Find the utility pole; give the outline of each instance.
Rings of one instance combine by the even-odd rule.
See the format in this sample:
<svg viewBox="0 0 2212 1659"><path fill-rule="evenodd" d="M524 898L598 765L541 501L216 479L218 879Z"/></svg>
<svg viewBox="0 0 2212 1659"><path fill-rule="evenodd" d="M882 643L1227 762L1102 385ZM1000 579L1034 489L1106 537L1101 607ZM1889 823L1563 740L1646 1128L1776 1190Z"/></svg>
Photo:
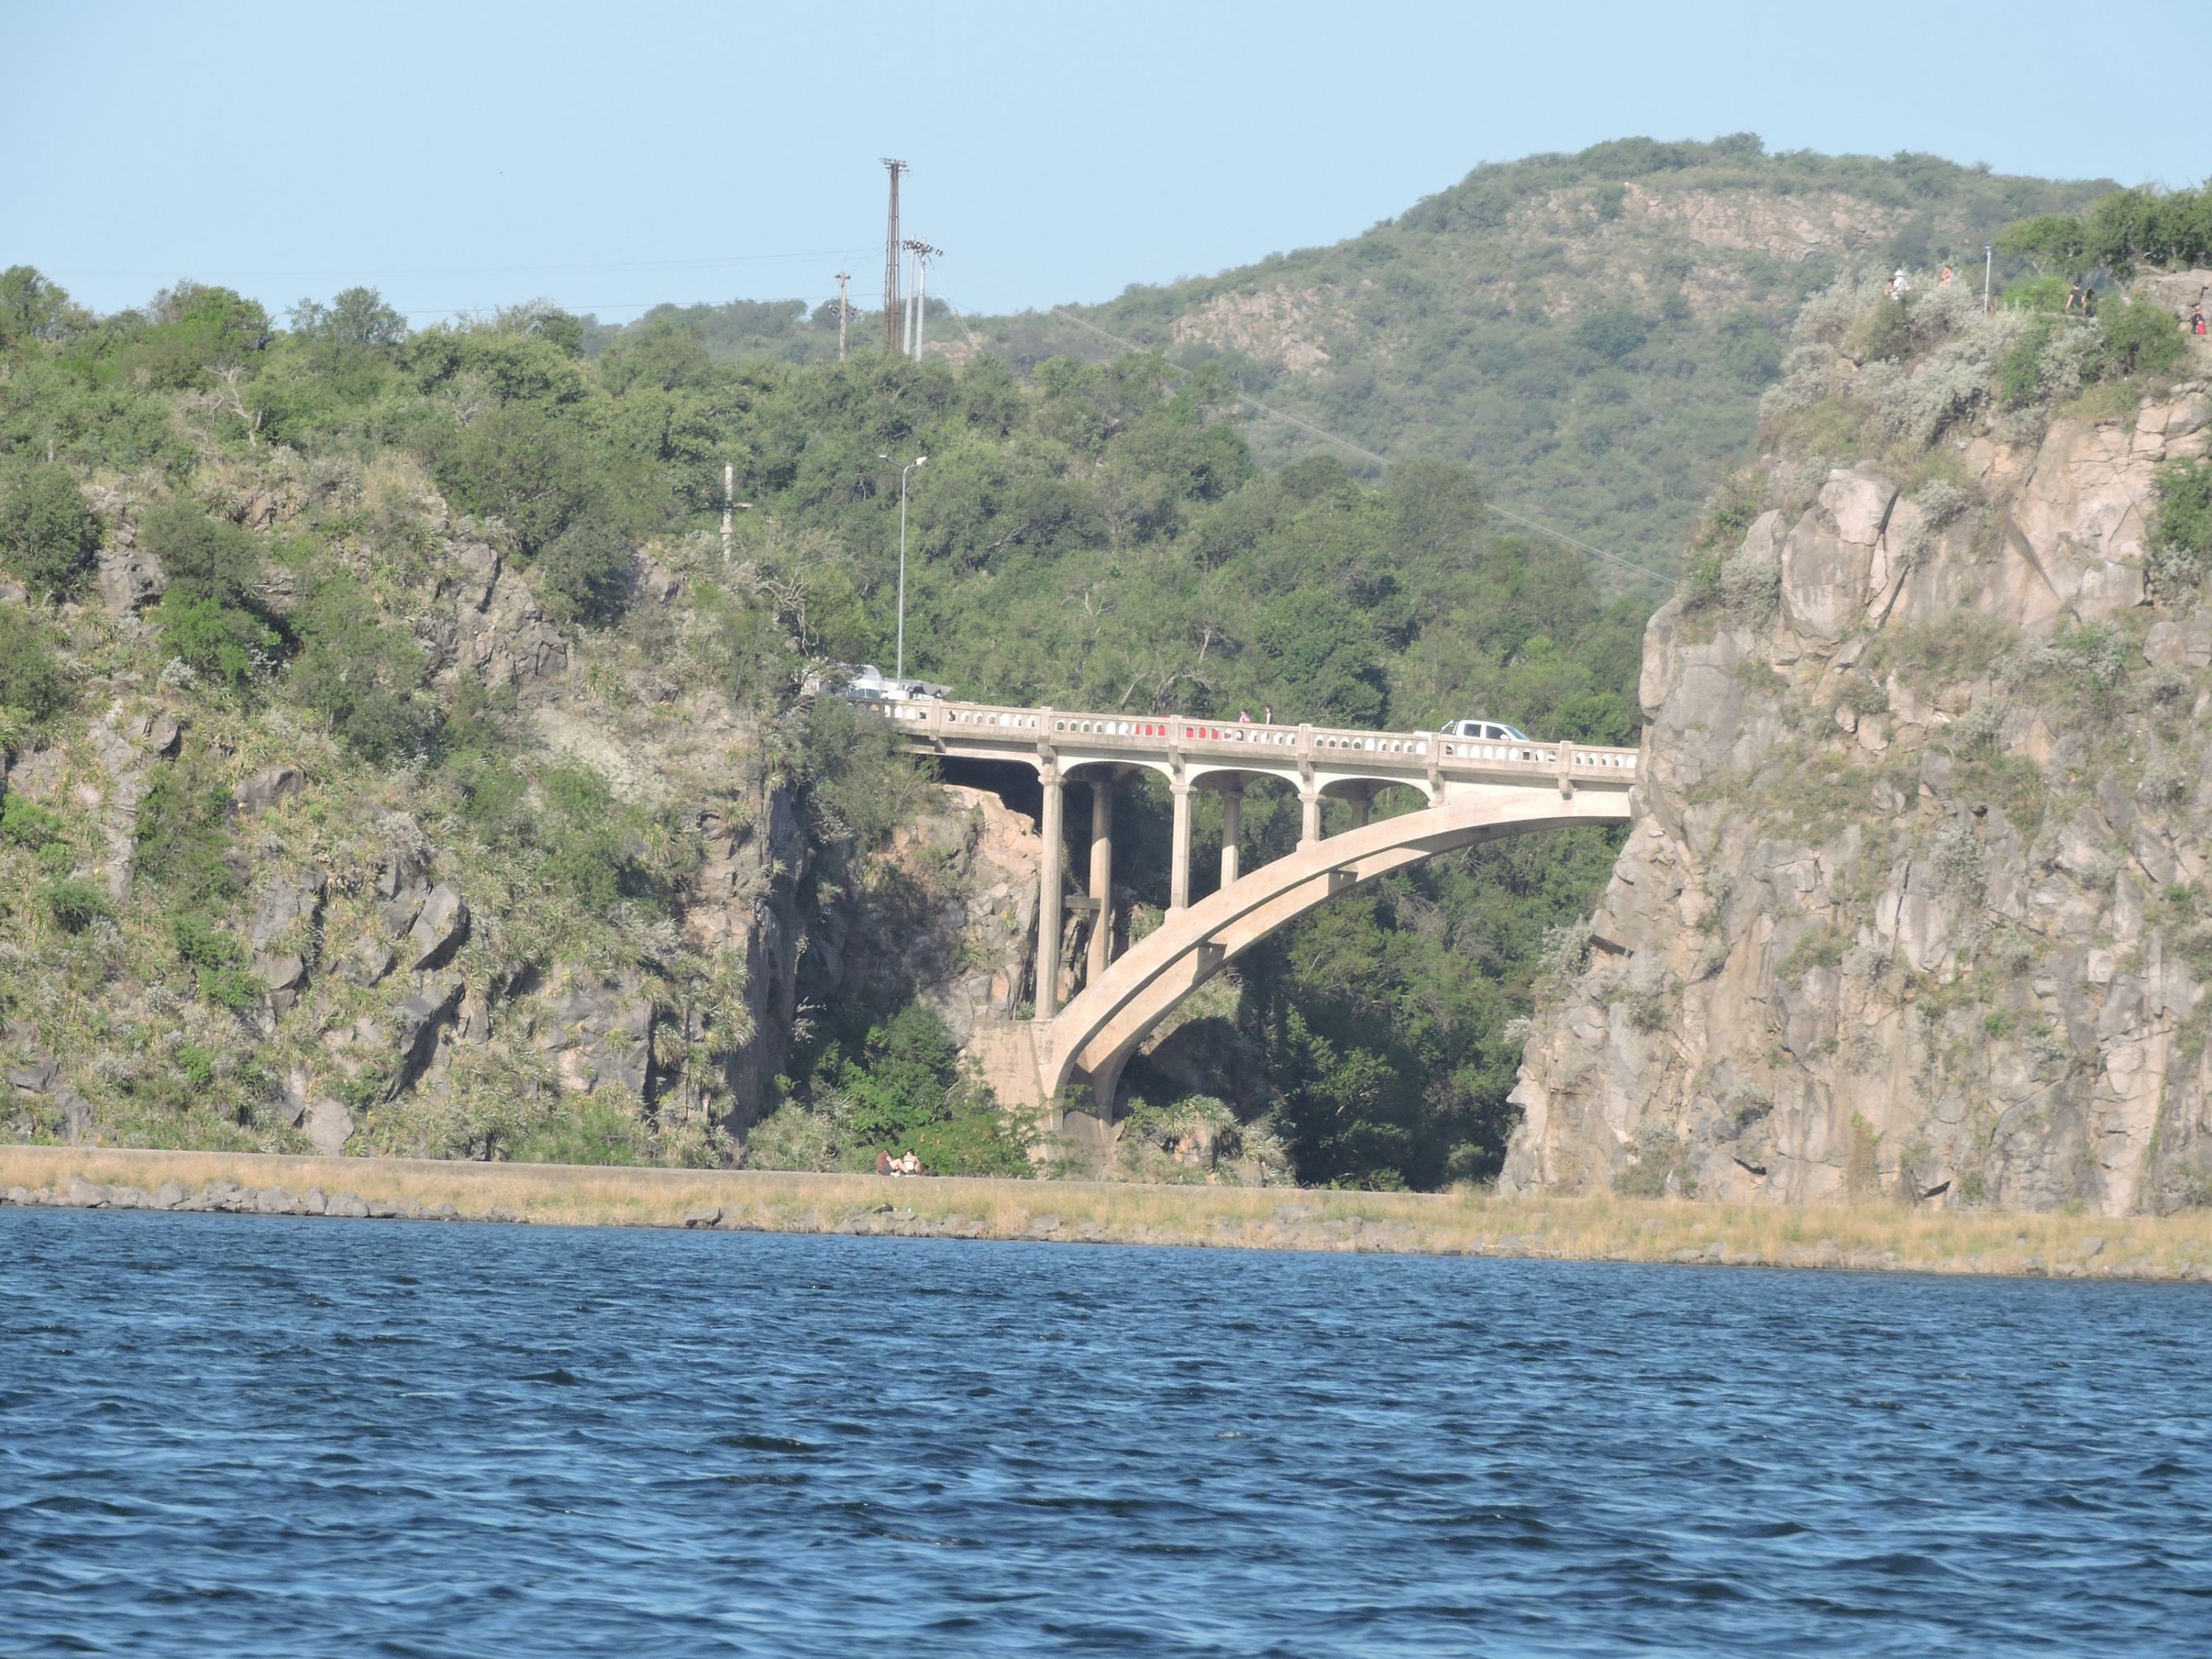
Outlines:
<svg viewBox="0 0 2212 1659"><path fill-rule="evenodd" d="M923 454L901 469L900 477L900 536L897 588L896 637L894 681L903 685L903 649L904 625L903 619L906 566L908 474L926 463L927 457ZM879 459L887 461L891 458L886 453L879 453Z"/></svg>
<svg viewBox="0 0 2212 1659"><path fill-rule="evenodd" d="M914 299L915 262L911 240L902 243L906 262L905 294L902 306L901 355L911 359L914 350Z"/></svg>
<svg viewBox="0 0 2212 1659"><path fill-rule="evenodd" d="M731 562L732 548L733 485L734 473L733 464L725 464L725 505L721 522L721 544L724 566L727 567Z"/></svg>
<svg viewBox="0 0 2212 1659"><path fill-rule="evenodd" d="M907 333L908 355L918 361L921 356L926 325L926 288L928 261L944 251L920 240L908 240L902 245L911 252L914 261L915 281L910 295L911 315Z"/></svg>
<svg viewBox="0 0 2212 1659"><path fill-rule="evenodd" d="M836 275L840 285L838 305L838 358L840 362L845 361L847 354L847 326L849 312L847 293L850 273L841 271Z"/></svg>
<svg viewBox="0 0 2212 1659"><path fill-rule="evenodd" d="M899 159L881 158L890 174L884 310L884 347L887 351L896 353L900 349L899 325L901 305L899 288L900 221L899 197L900 178L908 165Z"/></svg>
<svg viewBox="0 0 2212 1659"><path fill-rule="evenodd" d="M1984 313L1988 313L1990 307L1991 295L1991 278L1993 269L1993 245L1985 245Z"/></svg>

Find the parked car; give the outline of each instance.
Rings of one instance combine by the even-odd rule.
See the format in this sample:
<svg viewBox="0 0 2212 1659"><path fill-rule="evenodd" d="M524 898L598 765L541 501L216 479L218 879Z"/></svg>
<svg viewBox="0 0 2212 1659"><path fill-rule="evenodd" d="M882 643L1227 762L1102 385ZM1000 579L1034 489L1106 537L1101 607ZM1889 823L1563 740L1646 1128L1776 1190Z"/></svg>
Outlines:
<svg viewBox="0 0 2212 1659"><path fill-rule="evenodd" d="M838 687L837 694L853 702L883 701L945 700L951 696L951 686L917 679L899 680L884 675L876 665L864 664L856 667L836 670L844 675L843 684Z"/></svg>
<svg viewBox="0 0 2212 1659"><path fill-rule="evenodd" d="M1445 722L1439 729L1443 734L1469 739L1526 743L1532 741L1526 733L1513 726L1498 721L1469 719Z"/></svg>

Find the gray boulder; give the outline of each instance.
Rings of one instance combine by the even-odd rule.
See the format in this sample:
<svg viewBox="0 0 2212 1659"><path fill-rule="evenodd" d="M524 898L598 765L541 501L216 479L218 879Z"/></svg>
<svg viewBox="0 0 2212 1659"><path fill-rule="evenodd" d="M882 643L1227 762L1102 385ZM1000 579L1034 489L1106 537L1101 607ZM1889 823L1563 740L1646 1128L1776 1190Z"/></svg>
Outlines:
<svg viewBox="0 0 2212 1659"><path fill-rule="evenodd" d="M470 920L468 908L454 887L442 883L431 890L414 923L409 937L410 967L417 972L434 969L447 962L466 938Z"/></svg>
<svg viewBox="0 0 2212 1659"><path fill-rule="evenodd" d="M283 799L299 793L305 788L305 776L298 768L286 763L272 763L256 771L239 785L233 799L236 810L244 816L268 810Z"/></svg>
<svg viewBox="0 0 2212 1659"><path fill-rule="evenodd" d="M64 1086L55 1090L51 1097L62 1109L64 1136L71 1146L82 1144L92 1132L94 1122L92 1109L89 1104L72 1089Z"/></svg>
<svg viewBox="0 0 2212 1659"><path fill-rule="evenodd" d="M113 616L131 617L159 599L166 587L166 579L158 562L147 554L126 547L104 548L99 555L97 584L104 603Z"/></svg>
<svg viewBox="0 0 2212 1659"><path fill-rule="evenodd" d="M271 1012L282 1014L294 1004L306 977L306 965L301 957L295 952L263 953L254 957L253 972L266 991Z"/></svg>
<svg viewBox="0 0 2212 1659"><path fill-rule="evenodd" d="M356 1128L350 1115L342 1104L327 1097L317 1097L309 1106L304 1127L317 1152L325 1156L339 1156Z"/></svg>
<svg viewBox="0 0 2212 1659"><path fill-rule="evenodd" d="M367 937L360 941L338 970L348 979L359 985L370 986L379 982L393 969L396 959L392 951L384 942L373 937Z"/></svg>
<svg viewBox="0 0 2212 1659"><path fill-rule="evenodd" d="M263 951L301 932L311 932L319 920L327 884L322 872L312 870L280 878L270 886L258 908L250 931L250 944L254 951Z"/></svg>
<svg viewBox="0 0 2212 1659"><path fill-rule="evenodd" d="M44 1095L52 1090L59 1079L60 1066L58 1060L50 1058L9 1069L5 1074L8 1083L18 1090L34 1095Z"/></svg>
<svg viewBox="0 0 2212 1659"><path fill-rule="evenodd" d="M391 1091L395 1095L411 1085L430 1062L436 1051L441 1030L452 1020L464 994L464 982L456 975L432 981L396 1004L390 1014L399 1064Z"/></svg>

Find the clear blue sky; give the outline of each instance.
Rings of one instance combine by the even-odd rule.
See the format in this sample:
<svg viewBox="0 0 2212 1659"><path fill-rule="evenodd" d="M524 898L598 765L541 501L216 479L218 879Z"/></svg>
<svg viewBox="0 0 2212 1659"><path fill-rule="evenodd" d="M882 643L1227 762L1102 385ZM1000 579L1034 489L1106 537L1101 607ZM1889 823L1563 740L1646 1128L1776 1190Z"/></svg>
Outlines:
<svg viewBox="0 0 2212 1659"><path fill-rule="evenodd" d="M32 263L101 310L137 303L179 276L235 286L276 307L366 282L416 318L541 297L618 319L656 301L831 295L842 265L864 305L880 292L884 155L910 160L906 229L946 248L932 287L975 312L1084 301L1356 233L1490 161L1637 133L1671 139L1756 131L1774 148L1877 153L1917 149L2014 172L2191 185L2212 173L2212 5L2203 0L1944 4L1461 3L1054 3L577 4L33 3L7 0L0 72L0 264Z"/></svg>

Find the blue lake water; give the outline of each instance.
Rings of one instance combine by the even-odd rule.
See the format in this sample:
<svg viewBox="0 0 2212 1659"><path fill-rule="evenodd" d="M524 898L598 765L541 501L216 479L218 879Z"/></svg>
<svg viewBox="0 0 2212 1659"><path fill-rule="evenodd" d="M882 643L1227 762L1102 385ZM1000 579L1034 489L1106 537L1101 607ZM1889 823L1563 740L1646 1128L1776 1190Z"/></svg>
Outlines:
<svg viewBox="0 0 2212 1659"><path fill-rule="evenodd" d="M0 1211L0 1654L259 1655L1179 1654L2204 1654L2212 1647L2212 1297L2203 1288L895 1240Z"/></svg>

